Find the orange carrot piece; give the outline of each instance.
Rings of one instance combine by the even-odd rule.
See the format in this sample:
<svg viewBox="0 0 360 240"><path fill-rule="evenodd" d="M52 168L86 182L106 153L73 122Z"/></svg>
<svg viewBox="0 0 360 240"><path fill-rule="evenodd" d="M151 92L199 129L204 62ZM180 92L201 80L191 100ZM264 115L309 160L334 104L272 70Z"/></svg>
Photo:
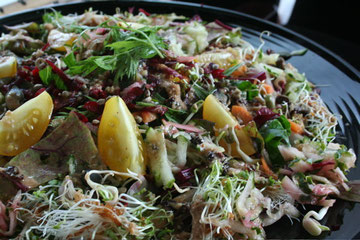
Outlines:
<svg viewBox="0 0 360 240"><path fill-rule="evenodd" d="M246 108L242 106L235 105L233 106L232 107L231 112L234 116L239 118L243 120L244 124L246 124L253 120L253 118L251 114Z"/></svg>
<svg viewBox="0 0 360 240"><path fill-rule="evenodd" d="M139 112L134 112L131 114L135 117L138 116L142 118L142 120L144 123L148 123L153 121L157 119L157 115L154 113L147 111L137 111Z"/></svg>
<svg viewBox="0 0 360 240"><path fill-rule="evenodd" d="M294 122L290 120L289 119L291 131L298 134L304 134L304 130L302 126L301 125Z"/></svg>
<svg viewBox="0 0 360 240"><path fill-rule="evenodd" d="M141 116L142 118L144 123L148 123L153 121L157 119L157 115L154 113L147 111L143 111L141 112Z"/></svg>
<svg viewBox="0 0 360 240"><path fill-rule="evenodd" d="M261 157L261 161L262 167L266 175L270 176L274 178L276 180L278 179L277 175L271 170L266 161L264 157Z"/></svg>
<svg viewBox="0 0 360 240"><path fill-rule="evenodd" d="M244 76L247 70L247 66L245 65L240 66L238 69L237 69L230 75L233 77L239 77Z"/></svg>
<svg viewBox="0 0 360 240"><path fill-rule="evenodd" d="M270 94L274 92L274 88L270 85L266 84L263 84L263 86L266 92L266 94Z"/></svg>

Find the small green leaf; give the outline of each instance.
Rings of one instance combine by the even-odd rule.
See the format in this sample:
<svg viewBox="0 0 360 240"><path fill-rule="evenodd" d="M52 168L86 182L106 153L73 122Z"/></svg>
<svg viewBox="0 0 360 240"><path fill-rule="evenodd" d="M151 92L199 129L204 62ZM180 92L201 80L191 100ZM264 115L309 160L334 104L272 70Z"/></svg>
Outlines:
<svg viewBox="0 0 360 240"><path fill-rule="evenodd" d="M63 59L64 62L67 66L69 68L76 65L76 60L75 56L73 52L72 52L69 54L64 58Z"/></svg>
<svg viewBox="0 0 360 240"><path fill-rule="evenodd" d="M54 74L53 73L53 77L55 84L56 87L61 90L67 90L67 88L64 82L63 81L58 75Z"/></svg>
<svg viewBox="0 0 360 240"><path fill-rule="evenodd" d="M223 75L228 76L229 76L241 66L245 64L244 63L241 63L237 64L229 68L223 72Z"/></svg>
<svg viewBox="0 0 360 240"><path fill-rule="evenodd" d="M52 68L49 66L47 66L47 67L39 71L39 74L40 78L45 85L49 85L51 81L52 77Z"/></svg>
<svg viewBox="0 0 360 240"><path fill-rule="evenodd" d="M252 82L246 81L241 81L237 86L239 90L246 92L247 100L249 101L253 100L257 95L258 97L259 91L257 85L250 83Z"/></svg>

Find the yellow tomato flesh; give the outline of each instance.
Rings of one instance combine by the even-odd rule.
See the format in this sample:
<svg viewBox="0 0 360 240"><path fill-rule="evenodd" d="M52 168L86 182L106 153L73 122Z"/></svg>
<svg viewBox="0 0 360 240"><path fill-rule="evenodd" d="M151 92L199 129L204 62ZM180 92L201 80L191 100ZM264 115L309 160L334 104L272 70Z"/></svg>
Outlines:
<svg viewBox="0 0 360 240"><path fill-rule="evenodd" d="M51 45L49 46L55 50L62 52L66 52L66 46L71 46L73 42L77 37L75 34L71 33L64 33L59 31L55 29L51 30L48 36L48 43Z"/></svg>
<svg viewBox="0 0 360 240"><path fill-rule="evenodd" d="M17 61L15 57L13 56L3 56L5 57L0 57L0 78L10 77L14 77L16 75L17 71Z"/></svg>
<svg viewBox="0 0 360 240"><path fill-rule="evenodd" d="M124 102L120 97L116 96L111 98L106 102L103 114L101 120L98 133L98 146L100 155L103 161L110 169L121 172L127 172L128 169L133 172L140 174L145 174L145 160L146 158L144 148L144 143L134 118Z"/></svg>
<svg viewBox="0 0 360 240"><path fill-rule="evenodd" d="M226 126L231 127L235 127L235 133L239 141L241 150L245 152L248 155L253 155L256 151L253 145L252 141L250 137L239 125L239 124L229 111L226 110L215 96L209 95L205 100L203 106L203 119L210 121L215 123L215 128L220 129L226 127ZM232 150L231 152L233 156L240 157L240 156L236 150L236 142L230 145ZM219 143L227 150L227 145L223 140ZM218 132L215 133L218 134Z"/></svg>
<svg viewBox="0 0 360 240"><path fill-rule="evenodd" d="M51 96L45 91L33 99L26 102L15 110L13 111L7 111L5 115L0 122L0 155L10 156L14 156L22 152L39 141L48 127L53 109L53 102Z"/></svg>

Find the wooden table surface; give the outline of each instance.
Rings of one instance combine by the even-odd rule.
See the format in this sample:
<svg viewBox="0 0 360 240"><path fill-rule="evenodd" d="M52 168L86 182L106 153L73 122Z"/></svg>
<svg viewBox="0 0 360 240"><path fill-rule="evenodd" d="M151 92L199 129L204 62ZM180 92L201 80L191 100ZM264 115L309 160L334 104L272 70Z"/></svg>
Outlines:
<svg viewBox="0 0 360 240"><path fill-rule="evenodd" d="M46 5L49 5L55 3L62 3L75 2L76 0L56 0L58 1L50 0L24 0L22 1L26 3L25 4L21 3L21 1L16 2L5 6L1 7L3 10L3 12L0 12L0 17L3 16L13 13L29 9L31 9Z"/></svg>

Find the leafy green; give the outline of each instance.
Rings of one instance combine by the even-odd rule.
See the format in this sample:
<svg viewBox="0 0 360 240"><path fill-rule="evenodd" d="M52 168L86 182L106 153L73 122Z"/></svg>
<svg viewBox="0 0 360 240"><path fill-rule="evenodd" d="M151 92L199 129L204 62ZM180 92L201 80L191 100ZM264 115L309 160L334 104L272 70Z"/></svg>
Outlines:
<svg viewBox="0 0 360 240"><path fill-rule="evenodd" d="M311 181L311 177L305 176L304 173L298 172L295 174L295 178L297 179L300 189L305 193L310 194L312 193L312 191L309 186L309 181Z"/></svg>
<svg viewBox="0 0 360 240"><path fill-rule="evenodd" d="M40 78L45 85L49 85L51 80L52 70L53 69L49 66L47 66L47 67L39 71L39 74Z"/></svg>
<svg viewBox="0 0 360 240"><path fill-rule="evenodd" d="M161 37L157 35L158 27L144 27L140 29L135 29L119 27L112 27L111 32L108 34L112 37L106 40L107 45L105 47L113 50L113 54L101 56L93 56L84 60L74 63L72 57L69 57L67 65L69 68L68 73L74 75L81 75L85 76L95 71L111 71L115 73L115 83L118 84L119 79L121 79L125 76L130 79L133 79L136 75L139 64L142 59L148 59L157 56L164 57L160 49L165 49L166 45Z"/></svg>
<svg viewBox="0 0 360 240"><path fill-rule="evenodd" d="M273 166L278 167L283 166L285 162L278 148L279 144L285 144L290 145L289 138L291 134L290 124L288 120L282 114L279 118L266 122L264 126L261 127L260 132L263 138L265 143L265 147L268 153Z"/></svg>
<svg viewBox="0 0 360 240"><path fill-rule="evenodd" d="M204 100L208 95L212 94L215 90L216 89L208 90L207 90L198 84L196 83L195 82L192 86L193 91L194 89L195 94L200 100Z"/></svg>
<svg viewBox="0 0 360 240"><path fill-rule="evenodd" d="M58 20L64 16L60 13L61 12L56 11L52 12L43 14L42 18L44 23L53 23L53 22Z"/></svg>
<svg viewBox="0 0 360 240"><path fill-rule="evenodd" d="M241 63L237 64L227 69L223 72L223 75L228 76L229 76L241 66L245 64L244 63Z"/></svg>
<svg viewBox="0 0 360 240"><path fill-rule="evenodd" d="M257 85L250 83L252 82L246 81L241 81L237 86L241 91L246 92L246 97L248 101L250 101L257 96L258 96L259 92Z"/></svg>
<svg viewBox="0 0 360 240"><path fill-rule="evenodd" d="M53 73L52 68L49 66L47 66L47 67L39 71L39 74L40 78L45 85L47 86L50 85L53 80L55 85L58 89L63 90L67 90L67 88L65 84L61 78L57 74Z"/></svg>
<svg viewBox="0 0 360 240"><path fill-rule="evenodd" d="M72 52L65 57L63 59L64 62L69 68L76 65L76 60L75 56L73 52Z"/></svg>

